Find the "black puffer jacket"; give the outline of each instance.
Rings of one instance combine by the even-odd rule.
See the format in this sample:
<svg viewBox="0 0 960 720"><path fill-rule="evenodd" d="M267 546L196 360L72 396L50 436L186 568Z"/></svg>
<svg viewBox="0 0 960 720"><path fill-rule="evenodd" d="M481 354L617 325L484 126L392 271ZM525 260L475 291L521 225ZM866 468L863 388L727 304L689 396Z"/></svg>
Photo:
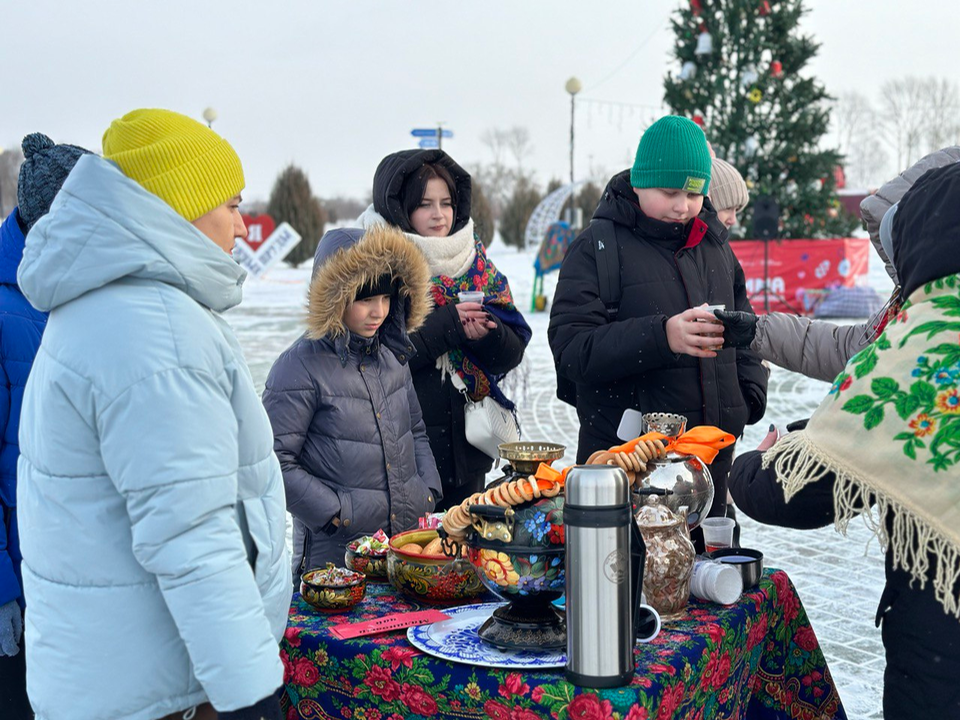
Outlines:
<svg viewBox="0 0 960 720"><path fill-rule="evenodd" d="M444 381L437 360L448 351L463 347L491 374L503 374L517 367L522 359L526 343L513 329L492 314L491 319L497 322L497 327L480 340L472 341L466 337L455 304L434 308L419 329L409 337L417 353L410 362L410 368L443 488L443 499L437 509L448 509L482 488L485 476L492 466L494 460L466 441L464 423L465 400L448 379ZM440 164L449 171L456 185L455 217L451 233L468 232L471 191L471 176L445 153L438 150L408 150L389 155L382 160L375 174L373 186L374 209L389 223L411 234L412 228L402 201L403 181L426 163Z"/></svg>
<svg viewBox="0 0 960 720"><path fill-rule="evenodd" d="M406 331L419 325L429 311L429 272L422 254L395 229L382 226L366 233L355 229L330 231L318 246L308 308L308 332L283 353L271 369L262 400L271 421L286 491L288 509L294 517L294 582L302 568L322 567L328 560L343 565L344 546L350 539L382 529L389 535L416 527L418 516L433 509L440 495L440 484L407 363L413 350ZM392 301L390 313L376 336L369 340L351 334L343 324L343 313L362 285L389 271L404 282Z"/></svg>
<svg viewBox="0 0 960 720"><path fill-rule="evenodd" d="M755 352L727 348L711 360L673 354L668 345L665 327L668 318L705 302L753 312L746 294L743 271L727 242L727 234L706 198L700 217L684 225L651 220L640 210L626 170L610 180L593 218L613 221L620 256L622 297L617 320L611 323L599 296L593 225L587 228L569 249L562 265L552 308L548 337L560 373L577 384L577 408L581 424L577 462L584 462L591 453L620 443L616 432L624 410L631 408L644 412L673 412L687 416L689 427L712 424L739 437L745 425L758 421L765 411L767 374Z"/></svg>

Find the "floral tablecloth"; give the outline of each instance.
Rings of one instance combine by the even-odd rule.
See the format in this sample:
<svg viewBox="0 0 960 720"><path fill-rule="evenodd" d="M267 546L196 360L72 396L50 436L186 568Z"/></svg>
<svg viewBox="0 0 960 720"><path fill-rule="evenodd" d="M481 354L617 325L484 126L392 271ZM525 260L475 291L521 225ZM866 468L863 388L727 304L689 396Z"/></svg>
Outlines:
<svg viewBox="0 0 960 720"><path fill-rule="evenodd" d="M576 687L565 680L563 670L522 672L482 668L449 662L421 653L407 642L405 630L342 641L333 636L327 627L343 622L370 620L390 613L425 609L397 594L389 585L369 584L365 599L348 614L322 615L295 595L281 652L285 669L283 702L288 719L404 720L411 718L492 718L496 720L667 720L679 719L700 720L746 718L753 720L846 720L846 716L818 642L794 587L784 571L767 570L758 587L729 607L693 601L685 618L667 625L655 640L636 647L637 674L629 686L608 691Z"/></svg>

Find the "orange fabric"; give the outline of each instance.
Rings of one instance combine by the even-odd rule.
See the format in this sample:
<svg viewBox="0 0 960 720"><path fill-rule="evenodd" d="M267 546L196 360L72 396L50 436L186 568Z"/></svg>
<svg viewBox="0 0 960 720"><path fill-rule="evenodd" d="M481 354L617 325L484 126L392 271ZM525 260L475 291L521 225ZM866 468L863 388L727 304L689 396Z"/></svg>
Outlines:
<svg viewBox="0 0 960 720"><path fill-rule="evenodd" d="M735 442L735 437L713 426L699 426L692 429L675 439L671 439L661 433L651 432L622 445L610 448L610 452L627 453L633 452L640 441L653 440L661 440L668 451L674 451L681 454L695 456L707 465L711 464L719 452Z"/></svg>
<svg viewBox="0 0 960 720"><path fill-rule="evenodd" d="M551 466L541 462L534 476L540 489L544 489L558 483L564 485L567 472L570 468L566 468L562 471L558 471Z"/></svg>

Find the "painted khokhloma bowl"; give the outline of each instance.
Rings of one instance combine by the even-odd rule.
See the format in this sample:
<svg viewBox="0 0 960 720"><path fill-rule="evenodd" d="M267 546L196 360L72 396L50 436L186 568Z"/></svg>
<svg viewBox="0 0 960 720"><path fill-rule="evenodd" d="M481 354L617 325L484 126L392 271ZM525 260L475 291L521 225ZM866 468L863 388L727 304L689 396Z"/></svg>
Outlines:
<svg viewBox="0 0 960 720"><path fill-rule="evenodd" d="M422 549L439 536L435 528L402 532L391 538L387 558L387 574L390 584L403 594L415 600L430 604L447 605L471 601L485 592L474 567L464 559L451 559L438 550L437 553L423 554ZM409 548L414 543L420 550L416 552Z"/></svg>

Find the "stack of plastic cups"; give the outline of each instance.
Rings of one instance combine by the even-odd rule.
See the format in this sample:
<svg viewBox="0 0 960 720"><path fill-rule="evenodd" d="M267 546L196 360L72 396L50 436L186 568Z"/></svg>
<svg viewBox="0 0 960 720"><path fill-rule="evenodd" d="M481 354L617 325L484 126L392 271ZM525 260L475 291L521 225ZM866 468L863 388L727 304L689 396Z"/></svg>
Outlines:
<svg viewBox="0 0 960 720"><path fill-rule="evenodd" d="M699 599L726 605L734 604L740 597L743 591L743 582L739 572L733 567L708 560L698 560L694 566L691 582L691 594Z"/></svg>

